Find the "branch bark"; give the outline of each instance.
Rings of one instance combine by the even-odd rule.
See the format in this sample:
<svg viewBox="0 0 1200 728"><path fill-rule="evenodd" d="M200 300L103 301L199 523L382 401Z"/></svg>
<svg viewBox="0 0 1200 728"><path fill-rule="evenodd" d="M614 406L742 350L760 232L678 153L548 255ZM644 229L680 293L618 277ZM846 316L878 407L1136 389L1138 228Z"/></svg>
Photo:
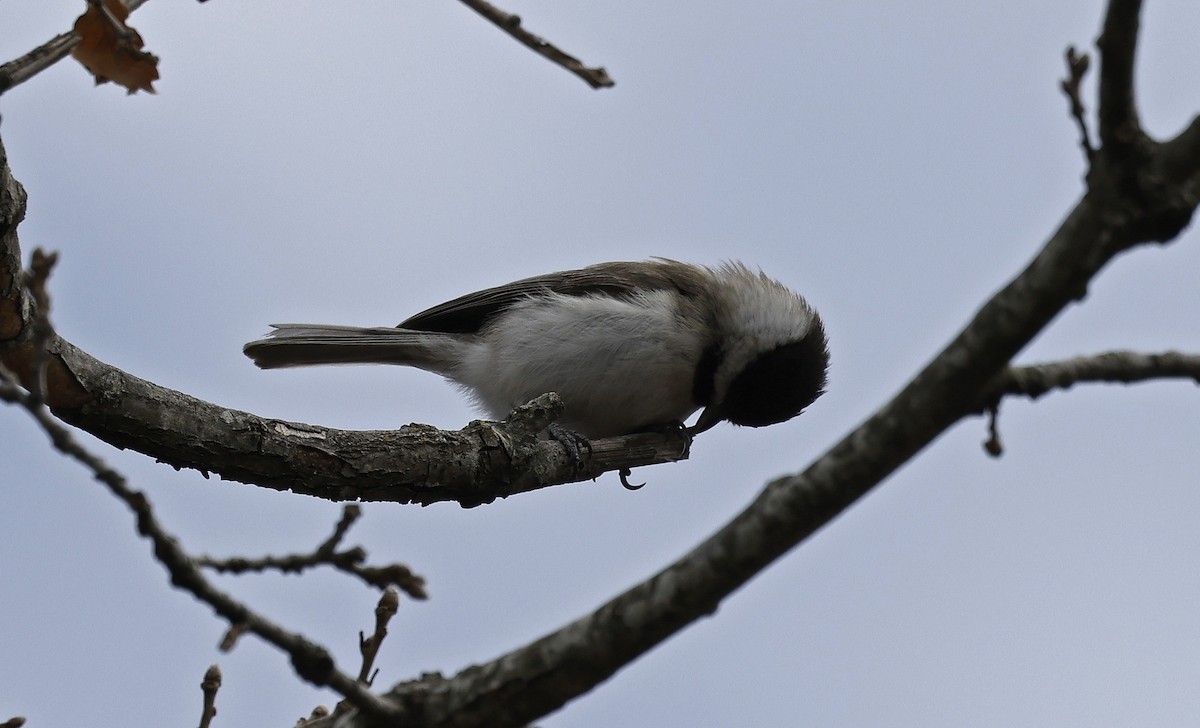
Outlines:
<svg viewBox="0 0 1200 728"><path fill-rule="evenodd" d="M1157 353L1144 353L1129 351L1114 351L1091 356L1083 356L1065 360L1008 368L998 378L993 386L996 398L1007 395L1016 395L1037 399L1055 389L1066 390L1079 383L1119 383L1126 384L1172 378L1190 379L1200 385L1200 355L1172 351Z"/></svg>
<svg viewBox="0 0 1200 728"><path fill-rule="evenodd" d="M576 58L564 52L552 44L525 29L519 16L504 11L484 0L460 0L466 5L522 44L582 79L593 89L612 87L615 83L603 67L588 67Z"/></svg>
<svg viewBox="0 0 1200 728"><path fill-rule="evenodd" d="M683 433L647 433L595 441L577 464L559 442L538 440L538 435L561 411L550 399L535 400L502 423L475 421L460 431L445 431L417 423L390 431L350 431L266 418L216 405L152 383L105 364L56 336L48 344L47 401L57 417L121 449L132 449L179 468L191 468L226 479L338 501L359 500L425 504L450 500L469 507L553 485L589 480L609 471L679 460L687 457L688 441ZM28 387L37 348L27 339L0 354L0 361L18 374ZM21 309L20 301L9 301L9 308Z"/></svg>
<svg viewBox="0 0 1200 728"><path fill-rule="evenodd" d="M1134 63L1140 23L1141 0L1110 0L1101 34L1096 43L1102 55L1099 88L1099 134L1102 146L1109 147L1110 153L1133 144L1143 137L1136 106L1134 76Z"/></svg>

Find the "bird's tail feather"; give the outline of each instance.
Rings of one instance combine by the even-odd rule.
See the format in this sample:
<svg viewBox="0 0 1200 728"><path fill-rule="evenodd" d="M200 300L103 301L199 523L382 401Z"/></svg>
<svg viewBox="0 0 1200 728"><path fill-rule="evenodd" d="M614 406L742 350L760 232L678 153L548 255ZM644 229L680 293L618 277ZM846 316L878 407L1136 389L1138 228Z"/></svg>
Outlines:
<svg viewBox="0 0 1200 728"><path fill-rule="evenodd" d="M412 366L443 374L449 374L454 362L461 359L460 352L468 343L462 335L409 330L389 327L367 328L343 326L300 324L274 324L268 337L246 343L242 352L263 369L330 364L395 364Z"/></svg>

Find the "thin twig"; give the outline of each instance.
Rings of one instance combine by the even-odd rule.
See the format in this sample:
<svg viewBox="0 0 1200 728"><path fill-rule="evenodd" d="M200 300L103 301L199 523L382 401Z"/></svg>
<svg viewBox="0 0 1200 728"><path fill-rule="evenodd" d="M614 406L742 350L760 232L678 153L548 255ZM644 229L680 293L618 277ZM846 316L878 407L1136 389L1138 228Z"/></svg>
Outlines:
<svg viewBox="0 0 1200 728"><path fill-rule="evenodd" d="M399 604L398 593L394 587L388 587L384 592L379 601L375 610L375 628L371 637L365 637L360 630L359 634L360 650L363 660L358 678L364 685L372 686L375 676L371 671L383 640L387 634L387 626L392 617L397 613Z"/></svg>
<svg viewBox="0 0 1200 728"><path fill-rule="evenodd" d="M988 423L989 437L983 444L985 450L991 457L996 458L1000 457L1003 453L1003 446L1000 439L998 427L999 407L998 401L988 409Z"/></svg>
<svg viewBox="0 0 1200 728"><path fill-rule="evenodd" d="M131 36L130 30L121 20L116 17L107 5L105 0L86 0L89 4L96 8L98 12L102 15L117 35L122 38L126 39Z"/></svg>
<svg viewBox="0 0 1200 728"><path fill-rule="evenodd" d="M1060 81L1060 86L1070 102L1071 108L1071 114L1080 132L1080 143L1088 163L1093 162L1095 150L1085 116L1085 109L1081 96L1081 83L1090 65L1090 56L1086 53L1079 54L1073 46L1069 46L1066 52L1065 57L1067 64L1068 76Z"/></svg>
<svg viewBox="0 0 1200 728"><path fill-rule="evenodd" d="M24 283L36 308L32 329L35 354L33 362L34 372L31 382L30 395L37 406L44 403L47 390L46 374L49 356L47 345L53 335L53 330L49 323L50 299L46 287L51 273L58 260L57 251L47 254L40 248L35 248L31 257L31 265L24 277Z"/></svg>
<svg viewBox="0 0 1200 728"><path fill-rule="evenodd" d="M542 38L524 29L520 17L502 10L483 0L460 0L466 5L481 15L522 44L556 64L564 68L582 79L594 89L613 87L615 83L603 67L589 68L576 58L564 52Z"/></svg>
<svg viewBox="0 0 1200 728"><path fill-rule="evenodd" d="M428 598L424 578L413 573L406 565L392 564L381 567L363 566L368 554L363 548L358 546L342 551L335 550L352 525L361 516L361 508L354 503L344 507L342 516L331 535L311 553L261 557L257 559L238 557L219 559L207 556L200 556L195 559L197 566L213 569L220 573L238 574L252 572L257 573L269 570L276 570L286 573L298 573L306 569L322 565L327 565L358 577L368 584L382 590L392 586L397 586L412 598L422 600Z"/></svg>
<svg viewBox="0 0 1200 728"><path fill-rule="evenodd" d="M215 699L221 684L222 676L218 664L213 664L207 670L200 685L203 695L203 706L199 728L208 728L216 714Z"/></svg>
<svg viewBox="0 0 1200 728"><path fill-rule="evenodd" d="M993 396L1015 395L1036 399L1053 390L1066 390L1079 383L1115 383L1130 384L1165 379L1191 379L1200 385L1200 355L1171 351L1156 353L1145 353L1130 351L1112 351L1094 355L1024 366L1010 367L1002 372L992 385Z"/></svg>
<svg viewBox="0 0 1200 728"><path fill-rule="evenodd" d="M222 652L229 652L235 647L238 640L249 628L247 624L243 622L239 622L230 625L218 645L218 649Z"/></svg>
<svg viewBox="0 0 1200 728"><path fill-rule="evenodd" d="M1113 383L1130 384L1165 379L1191 379L1200 385L1200 355L1191 355L1173 351L1158 353L1142 353L1130 351L1113 351L1094 355L1032 365L1009 367L1000 374L992 385L991 405L987 409L989 437L983 444L985 451L993 457L999 457L1003 452L998 430L999 403L1003 396L1023 396L1035 400L1053 390L1066 390L1078 383Z"/></svg>

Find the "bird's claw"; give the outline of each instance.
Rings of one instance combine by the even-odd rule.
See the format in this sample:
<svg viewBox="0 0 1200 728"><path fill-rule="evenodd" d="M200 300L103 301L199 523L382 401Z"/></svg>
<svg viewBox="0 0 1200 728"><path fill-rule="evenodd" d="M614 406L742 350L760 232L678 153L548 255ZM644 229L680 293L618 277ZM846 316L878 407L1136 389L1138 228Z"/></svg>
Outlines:
<svg viewBox="0 0 1200 728"><path fill-rule="evenodd" d="M637 490L646 485L646 483L638 484L632 484L627 480L631 474L631 470L628 468L622 468L619 472L620 481L623 487L628 490Z"/></svg>

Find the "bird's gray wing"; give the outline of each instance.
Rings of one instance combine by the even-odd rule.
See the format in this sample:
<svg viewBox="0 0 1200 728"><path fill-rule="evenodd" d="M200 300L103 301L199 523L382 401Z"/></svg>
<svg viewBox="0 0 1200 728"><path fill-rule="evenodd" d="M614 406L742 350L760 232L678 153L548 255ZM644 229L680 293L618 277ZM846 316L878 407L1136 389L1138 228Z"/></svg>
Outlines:
<svg viewBox="0 0 1200 728"><path fill-rule="evenodd" d="M550 293L565 295L606 295L618 297L631 295L635 291L674 289L691 296L698 289L702 272L694 266L663 259L651 261L603 263L576 270L563 271L529 278L468 294L425 310L399 323L399 328L450 333L473 333L479 330L490 318L525 299Z"/></svg>

